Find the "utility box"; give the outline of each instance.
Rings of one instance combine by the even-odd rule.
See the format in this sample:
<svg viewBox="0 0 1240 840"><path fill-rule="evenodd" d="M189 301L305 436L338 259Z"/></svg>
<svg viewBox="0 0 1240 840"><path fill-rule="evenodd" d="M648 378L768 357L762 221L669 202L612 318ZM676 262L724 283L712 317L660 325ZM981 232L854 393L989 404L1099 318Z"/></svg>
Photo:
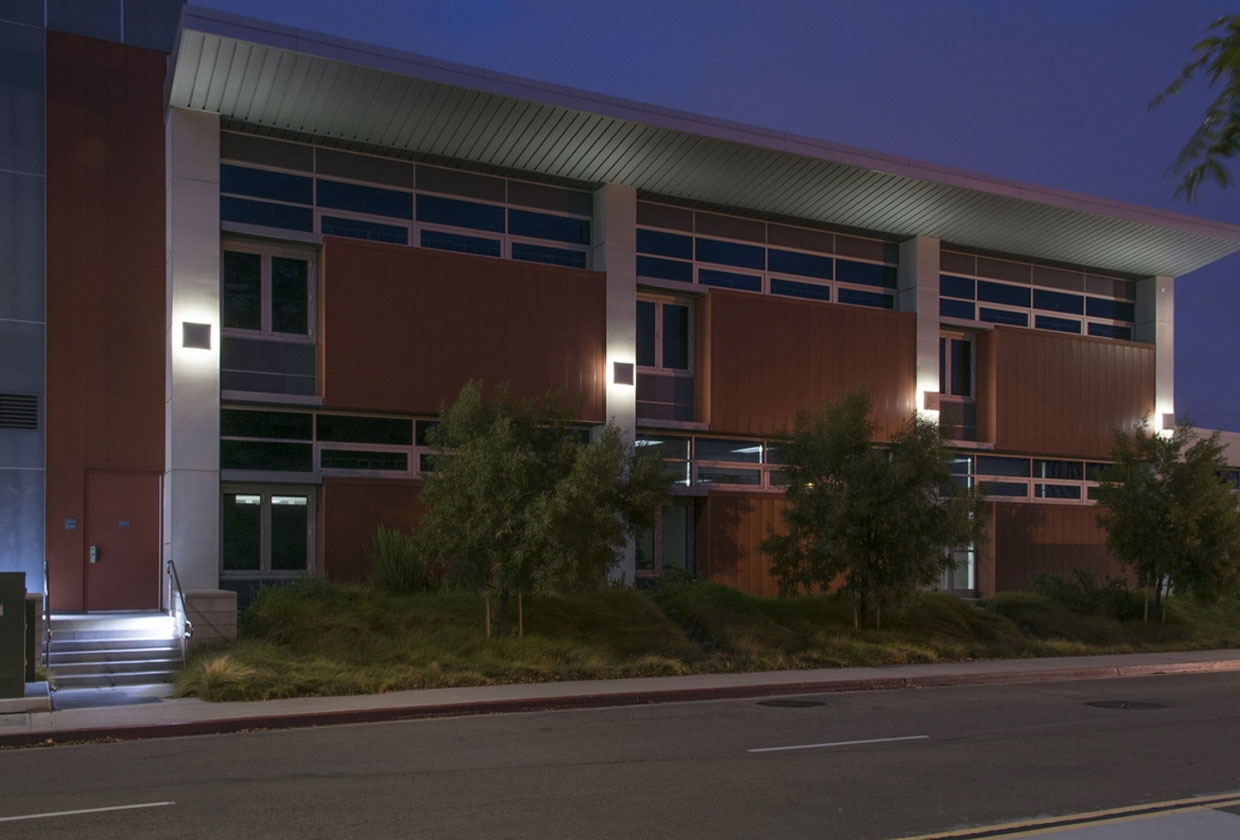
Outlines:
<svg viewBox="0 0 1240 840"><path fill-rule="evenodd" d="M25 572L5 572L0 574L0 698L19 698L25 695L25 651L26 619Z"/></svg>

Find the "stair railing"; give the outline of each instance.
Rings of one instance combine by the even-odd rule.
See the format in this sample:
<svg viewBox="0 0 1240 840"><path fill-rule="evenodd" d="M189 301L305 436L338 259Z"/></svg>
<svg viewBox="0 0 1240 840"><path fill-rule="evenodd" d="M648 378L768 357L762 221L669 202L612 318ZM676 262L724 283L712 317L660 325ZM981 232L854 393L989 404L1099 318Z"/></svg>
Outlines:
<svg viewBox="0 0 1240 840"><path fill-rule="evenodd" d="M42 637L42 663L45 669L50 669L50 651L52 632L50 587L48 570L46 560L43 565L43 614Z"/></svg>
<svg viewBox="0 0 1240 840"><path fill-rule="evenodd" d="M177 636L181 651L182 665L186 663L186 640L193 634L193 626L187 615L185 598L174 561L169 557L166 564L169 587L169 612L174 621L177 632Z"/></svg>

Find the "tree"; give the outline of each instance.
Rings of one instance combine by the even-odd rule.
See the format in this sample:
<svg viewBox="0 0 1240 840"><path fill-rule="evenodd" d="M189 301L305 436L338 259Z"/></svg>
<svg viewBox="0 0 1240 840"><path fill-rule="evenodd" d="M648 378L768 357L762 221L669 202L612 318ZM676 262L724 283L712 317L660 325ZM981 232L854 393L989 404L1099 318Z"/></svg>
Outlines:
<svg viewBox="0 0 1240 840"><path fill-rule="evenodd" d="M818 588L828 590L842 580L840 589L853 599L855 627L873 606L876 628L881 626L881 608L896 605L919 587L932 584L952 562L951 550L964 547L980 538L979 499L971 489L957 488L947 464L947 455L937 423L914 415L904 424L888 446L874 447L869 397L856 392L839 401L798 415L794 430L781 449L787 490L783 519L786 533L771 533L762 543L782 595Z"/></svg>
<svg viewBox="0 0 1240 840"><path fill-rule="evenodd" d="M1208 107L1202 121L1182 148L1171 170L1181 178L1177 191L1192 201L1204 180L1211 178L1226 188L1231 182L1231 175L1224 164L1240 152L1240 15L1227 15L1216 20L1208 29L1213 33L1193 46L1194 57L1168 87L1151 102L1151 108L1180 93L1186 84L1199 74L1207 79L1211 87L1221 83L1221 90Z"/></svg>
<svg viewBox="0 0 1240 840"><path fill-rule="evenodd" d="M449 584L498 595L500 634L507 635L510 597L530 592L578 590L601 584L615 564L617 550L641 527L650 527L669 482L657 459L635 456L624 444L617 429L609 425L590 443L567 423L570 415L553 395L534 402L514 402L501 387L488 402L478 381L465 384L454 404L443 406L440 422L431 435L431 469L421 495L425 510L415 535L422 558L447 565Z"/></svg>
<svg viewBox="0 0 1240 840"><path fill-rule="evenodd" d="M1227 468L1218 432L1208 437L1194 436L1191 425L1182 421L1169 436L1153 432L1146 422L1131 435L1116 431L1111 457L1114 463L1100 474L1098 523L1107 530L1107 546L1120 561L1131 568L1146 595L1145 618L1149 619L1151 600L1156 612L1163 613L1163 599L1170 590L1190 594L1199 602L1208 602L1240 586L1240 516L1235 495L1220 477Z"/></svg>

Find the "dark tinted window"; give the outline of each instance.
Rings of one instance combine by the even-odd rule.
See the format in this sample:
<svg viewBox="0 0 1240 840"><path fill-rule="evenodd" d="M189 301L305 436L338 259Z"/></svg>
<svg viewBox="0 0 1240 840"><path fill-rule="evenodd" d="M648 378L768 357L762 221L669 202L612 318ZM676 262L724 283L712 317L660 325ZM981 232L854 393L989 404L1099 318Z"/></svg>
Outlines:
<svg viewBox="0 0 1240 840"><path fill-rule="evenodd" d="M972 372L972 361L971 357L972 343L971 341L952 338L950 342L951 366L951 387L950 394L965 397L971 396Z"/></svg>
<svg viewBox="0 0 1240 840"><path fill-rule="evenodd" d="M945 296L972 300L975 296L975 283L974 279L942 274L940 278L940 293Z"/></svg>
<svg viewBox="0 0 1240 840"><path fill-rule="evenodd" d="M309 332L308 265L306 260L273 256L271 285L272 331L279 333L305 335Z"/></svg>
<svg viewBox="0 0 1240 840"><path fill-rule="evenodd" d="M892 309L894 305L894 297L890 295L847 288L839 288L837 292L838 302L888 309Z"/></svg>
<svg viewBox="0 0 1240 840"><path fill-rule="evenodd" d="M975 313L975 306L972 302L946 299L940 299L940 315L944 317L949 317L973 320Z"/></svg>
<svg viewBox="0 0 1240 840"><path fill-rule="evenodd" d="M226 440L220 440L220 469L308 472L313 472L312 453L312 446L308 444Z"/></svg>
<svg viewBox="0 0 1240 840"><path fill-rule="evenodd" d="M224 493L222 511L222 567L224 571L259 571L261 566L261 517L262 509L261 496L257 494Z"/></svg>
<svg viewBox="0 0 1240 840"><path fill-rule="evenodd" d="M463 253L497 257L501 256L501 241L478 237L449 233L433 230L422 230L420 234L420 245L424 247Z"/></svg>
<svg viewBox="0 0 1240 840"><path fill-rule="evenodd" d="M689 366L689 315L687 306L668 304L662 305L663 319L663 334L662 338L663 368L686 370Z"/></svg>
<svg viewBox="0 0 1240 840"><path fill-rule="evenodd" d="M504 207L488 205L435 196L419 195L416 203L418 221L438 223L446 225L503 233L505 229Z"/></svg>
<svg viewBox="0 0 1240 840"><path fill-rule="evenodd" d="M1082 314L1084 305L1083 296L1036 289L1033 293L1033 304L1035 308L1071 314Z"/></svg>
<svg viewBox="0 0 1240 840"><path fill-rule="evenodd" d="M1030 307L1031 297L1031 292L1030 288L986 281L977 281L977 296L978 300L1015 306Z"/></svg>
<svg viewBox="0 0 1240 840"><path fill-rule="evenodd" d="M705 484L761 485L761 472L757 470L738 468L708 466L698 468L698 482Z"/></svg>
<svg viewBox="0 0 1240 840"><path fill-rule="evenodd" d="M222 164L220 168L220 189L222 193L232 193L304 204L310 204L314 201L311 178L277 172Z"/></svg>
<svg viewBox="0 0 1240 840"><path fill-rule="evenodd" d="M432 420L418 420L416 423L416 436L415 441L417 446L430 446L429 433L439 426L439 422Z"/></svg>
<svg viewBox="0 0 1240 840"><path fill-rule="evenodd" d="M1091 322L1088 326L1088 335L1127 340L1132 340L1132 328Z"/></svg>
<svg viewBox="0 0 1240 840"><path fill-rule="evenodd" d="M294 571L303 570L307 567L308 531L308 497L297 495L273 495L271 499L271 536L270 547L271 569L275 571Z"/></svg>
<svg viewBox="0 0 1240 840"><path fill-rule="evenodd" d="M757 292L761 291L761 277L739 274L711 269L701 268L698 273L699 283L706 285Z"/></svg>
<svg viewBox="0 0 1240 840"><path fill-rule="evenodd" d="M1081 325L1080 321L1041 315L1036 315L1035 320L1035 326L1040 329L1053 330L1063 332L1079 334L1081 331Z"/></svg>
<svg viewBox="0 0 1240 840"><path fill-rule="evenodd" d="M840 282L876 286L890 288L895 288L897 284L897 269L891 266L836 259L836 280Z"/></svg>
<svg viewBox="0 0 1240 840"><path fill-rule="evenodd" d="M765 267L765 248L761 247L698 237L696 241L696 260L714 263L761 270Z"/></svg>
<svg viewBox="0 0 1240 840"><path fill-rule="evenodd" d="M408 460L406 453L395 452L322 449L321 453L320 466L324 469L395 471L403 472L407 470Z"/></svg>
<svg viewBox="0 0 1240 840"><path fill-rule="evenodd" d="M692 282L693 263L638 255L637 260L637 274L644 277L671 280L689 283Z"/></svg>
<svg viewBox="0 0 1240 840"><path fill-rule="evenodd" d="M770 249L768 253L769 266L770 271L829 280L833 275L833 260L829 257L774 249Z"/></svg>
<svg viewBox="0 0 1240 840"><path fill-rule="evenodd" d="M406 419L363 417L345 415L317 414L317 439L321 441L407 445L412 443L412 421Z"/></svg>
<svg viewBox="0 0 1240 840"><path fill-rule="evenodd" d="M410 193L323 179L318 179L317 202L319 206L404 219L411 219L413 197Z"/></svg>
<svg viewBox="0 0 1240 840"><path fill-rule="evenodd" d="M586 268L586 253L582 251L577 251L519 242L513 242L511 248L511 255L513 259L518 260L564 266L574 268Z"/></svg>
<svg viewBox="0 0 1240 840"><path fill-rule="evenodd" d="M637 452L642 453L648 453L656 455L662 459L688 460L689 456L689 437L668 437L639 434L637 438Z"/></svg>
<svg viewBox="0 0 1240 840"><path fill-rule="evenodd" d="M636 241L638 252L682 259L693 259L693 239L688 236L644 229L638 228Z"/></svg>
<svg viewBox="0 0 1240 840"><path fill-rule="evenodd" d="M762 446L760 441L752 440L732 440L713 438L700 437L695 439L695 457L699 460L729 461L753 463L760 463L761 459Z"/></svg>
<svg viewBox="0 0 1240 840"><path fill-rule="evenodd" d="M404 227L323 215L320 220L321 232L325 235L336 235L372 241L400 244L408 244L408 231Z"/></svg>
<svg viewBox="0 0 1240 840"><path fill-rule="evenodd" d="M243 252L225 251L223 257L223 301L222 324L224 328L258 330L262 329L261 316L261 255Z"/></svg>
<svg viewBox="0 0 1240 840"><path fill-rule="evenodd" d="M656 316L656 303L649 301L638 300L637 305L636 316L637 348L637 364L643 366L654 366L656 362L655 342L656 330L655 320Z"/></svg>
<svg viewBox="0 0 1240 840"><path fill-rule="evenodd" d="M220 200L220 215L222 220L271 227L310 232L313 227L313 214L309 207L298 207L224 196Z"/></svg>
<svg viewBox="0 0 1240 840"><path fill-rule="evenodd" d="M1114 320L1133 321L1135 317L1134 305L1130 303L1091 297L1087 299L1087 314L1092 317L1105 318Z"/></svg>
<svg viewBox="0 0 1240 840"><path fill-rule="evenodd" d="M984 322L1012 325L1024 327L1028 327L1028 315L1024 313L992 309L980 306L978 318Z"/></svg>
<svg viewBox="0 0 1240 840"><path fill-rule="evenodd" d="M312 414L306 413L238 410L232 409L222 409L220 435L228 437L272 438L299 440L312 440Z"/></svg>
<svg viewBox="0 0 1240 840"><path fill-rule="evenodd" d="M997 482L983 482L979 485L983 495L988 496L992 496L1026 498L1028 495L1028 486L1023 483Z"/></svg>
<svg viewBox="0 0 1240 840"><path fill-rule="evenodd" d="M586 220L522 210L510 209L508 213L509 233L515 235L546 239L586 245L590 244L590 222Z"/></svg>
<svg viewBox="0 0 1240 840"><path fill-rule="evenodd" d="M830 301L830 286L793 281L777 278L771 278L771 293L775 294L824 301Z"/></svg>
<svg viewBox="0 0 1240 840"><path fill-rule="evenodd" d="M1078 485L1068 485L1034 484L1034 498L1062 499L1081 499L1081 487Z"/></svg>
<svg viewBox="0 0 1240 840"><path fill-rule="evenodd" d="M1033 477L1069 480L1081 480L1084 476L1083 463L1078 461L1047 460L1035 459L1033 463Z"/></svg>

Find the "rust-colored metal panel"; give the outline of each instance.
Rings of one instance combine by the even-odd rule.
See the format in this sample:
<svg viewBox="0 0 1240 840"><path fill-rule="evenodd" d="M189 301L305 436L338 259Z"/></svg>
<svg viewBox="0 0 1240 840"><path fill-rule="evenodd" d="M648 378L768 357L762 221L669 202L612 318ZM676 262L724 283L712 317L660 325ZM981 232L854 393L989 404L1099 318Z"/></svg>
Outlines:
<svg viewBox="0 0 1240 840"><path fill-rule="evenodd" d="M578 419L597 423L604 419L605 277L601 273L346 239L327 237L322 250L320 369L322 395L330 406L433 414L470 379L481 379L488 387L508 382L514 397L535 397L557 387L579 402Z"/></svg>
<svg viewBox="0 0 1240 840"><path fill-rule="evenodd" d="M1093 506L996 503L994 507L993 538L995 591L1031 588L1035 574L1042 572L1070 579L1079 570L1092 572L1099 581L1111 576L1131 581L1129 571L1106 549L1106 533L1096 522L1097 509Z"/></svg>
<svg viewBox="0 0 1240 840"><path fill-rule="evenodd" d="M320 497L320 547L323 572L331 580L355 582L367 580L369 572L368 547L380 524L399 529L409 529L420 518L423 509L420 499L421 482L413 480L376 480L328 477L324 479Z"/></svg>
<svg viewBox="0 0 1240 840"><path fill-rule="evenodd" d="M979 386L979 437L988 432L997 449L1006 452L1100 458L1109 455L1114 429L1130 431L1154 411L1155 377L1155 348L1151 345L999 326L985 337L979 349L979 374L985 369L989 384Z"/></svg>
<svg viewBox="0 0 1240 840"><path fill-rule="evenodd" d="M55 609L85 609L87 470L162 472L164 465L165 265L163 86L166 54L55 32L47 32L47 268L47 427L47 556Z"/></svg>
<svg viewBox="0 0 1240 840"><path fill-rule="evenodd" d="M975 385L974 389L977 417L977 440L993 442L995 431L995 398L996 384L994 356L995 352L992 331L984 331L977 335L974 342L975 354Z"/></svg>
<svg viewBox="0 0 1240 840"><path fill-rule="evenodd" d="M712 493L704 499L705 515L698 520L705 525L697 530L697 573L707 579L732 586L757 596L772 597L778 594L777 585L769 570L769 559L761 550L760 543L772 529L780 529L782 525L780 513L784 504L783 497L769 494Z"/></svg>
<svg viewBox="0 0 1240 840"><path fill-rule="evenodd" d="M791 300L722 290L709 291L710 304L698 310L709 319L704 325L710 337L707 361L696 374L706 379L700 392L706 399L711 431L744 434L772 434L792 427L797 412L863 387L870 393L879 439L888 439L913 412L915 397L915 316L859 307ZM704 327L699 319L699 336Z"/></svg>

